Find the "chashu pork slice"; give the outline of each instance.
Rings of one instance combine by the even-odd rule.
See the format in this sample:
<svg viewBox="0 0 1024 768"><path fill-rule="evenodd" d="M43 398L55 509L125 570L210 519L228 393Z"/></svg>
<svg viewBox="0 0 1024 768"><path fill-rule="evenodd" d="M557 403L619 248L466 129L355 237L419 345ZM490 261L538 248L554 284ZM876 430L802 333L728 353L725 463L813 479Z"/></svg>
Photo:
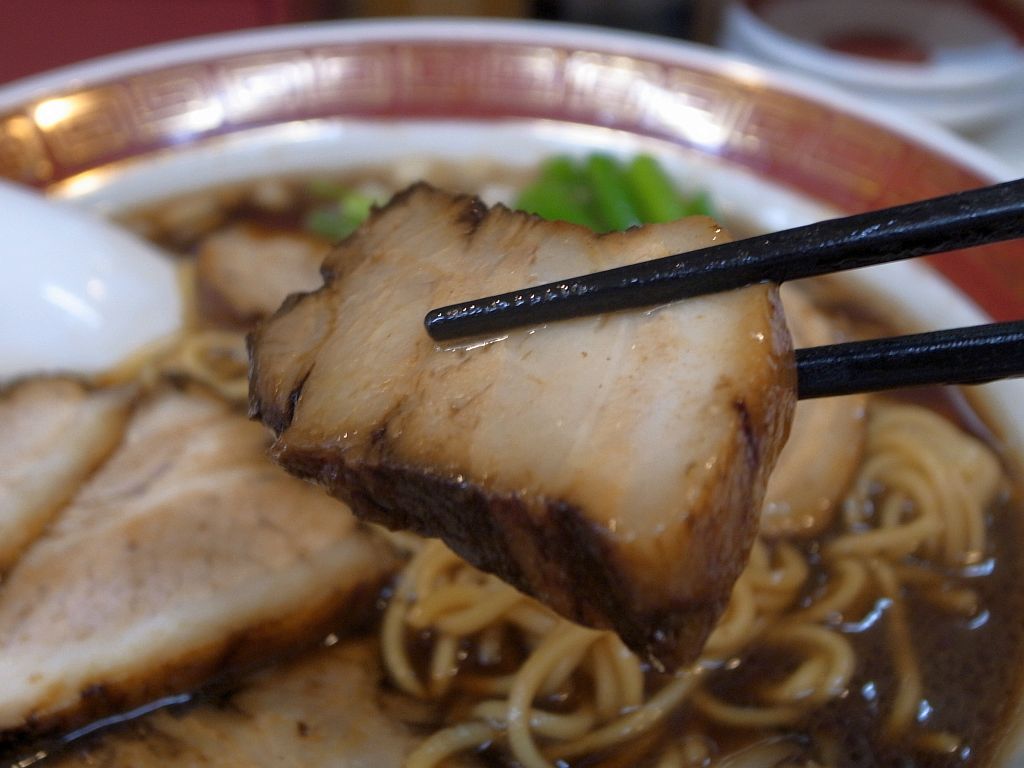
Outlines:
<svg viewBox="0 0 1024 768"><path fill-rule="evenodd" d="M7 574L0 587L0 743L79 725L165 696L188 691L212 677L226 675L317 640L340 624L357 623L395 561L358 527L353 517L317 490L285 474L266 459L267 432L209 395L169 390L156 394L138 405L121 444Z"/></svg>
<svg viewBox="0 0 1024 768"><path fill-rule="evenodd" d="M312 290L322 283L319 268L327 249L323 240L309 235L244 223L231 226L208 236L201 243L196 260L197 299L207 317L229 325L246 326L274 312L285 298L293 292Z"/></svg>
<svg viewBox="0 0 1024 768"><path fill-rule="evenodd" d="M0 443L0 573L10 567L78 489L79 484L107 457L120 440L133 400L130 389L92 389L72 379L41 378L21 381L12 385L0 395L0 429L5 438Z"/></svg>
<svg viewBox="0 0 1024 768"><path fill-rule="evenodd" d="M418 185L402 193L332 252L324 262L325 287L292 299L251 336L250 407L278 436L271 453L285 469L320 483L368 520L444 539L457 553L582 624L615 630L633 650L670 668L695 658L747 560L767 478L786 436L795 398L792 352L775 287L763 285L652 309L573 320L452 346L437 346L423 331L422 316L433 307L710 245L726 237L713 221L702 217L599 236L571 224L552 222Z"/></svg>
<svg viewBox="0 0 1024 768"><path fill-rule="evenodd" d="M310 652L295 660L255 673L227 694L172 710L160 710L70 746L66 753L47 761L47 768L195 768L395 768L403 768L407 756L422 742L424 728L410 728L393 713L380 683L382 676L373 639L342 643ZM470 756L446 759L445 768L467 768L485 763Z"/></svg>

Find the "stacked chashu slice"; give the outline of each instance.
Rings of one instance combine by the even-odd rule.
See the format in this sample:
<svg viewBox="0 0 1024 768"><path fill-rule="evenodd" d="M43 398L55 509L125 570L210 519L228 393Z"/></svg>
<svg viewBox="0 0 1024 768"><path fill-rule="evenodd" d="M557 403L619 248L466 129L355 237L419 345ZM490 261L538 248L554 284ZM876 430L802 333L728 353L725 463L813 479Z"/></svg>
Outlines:
<svg viewBox="0 0 1024 768"><path fill-rule="evenodd" d="M292 299L252 336L251 411L278 433L272 454L290 473L316 480L369 520L442 538L460 554L582 624L613 629L637 652L669 668L695 658L747 560L767 478L786 436L794 402L792 351L774 286L762 285L642 311L578 319L448 347L434 344L422 330L422 317L433 307L710 245L726 238L714 221L698 218L606 235L509 211L419 185L397 197L325 259L325 287Z"/></svg>
<svg viewBox="0 0 1024 768"><path fill-rule="evenodd" d="M6 438L0 442L0 572L5 571L43 530L89 474L103 461L120 440L131 405L131 393L124 389L90 391L76 382L55 379L24 382L8 391L0 400L0 421Z"/></svg>
<svg viewBox="0 0 1024 768"><path fill-rule="evenodd" d="M419 187L402 196L329 258L327 288L291 304L255 338L257 410L281 433L275 451L289 469L320 480L371 518L444 536L471 560L496 571L574 619L618 630L638 650L671 665L696 653L744 563L767 473L783 438L792 405L792 360L773 289L762 287L658 310L577 321L476 348L436 349L418 330L425 309L454 300L705 245L725 236L706 219L599 238L567 225L547 224ZM10 460L0 474L1 526L21 537L7 546L0 596L0 739L66 728L177 692L316 641L327 628L358 623L367 599L395 565L391 554L357 529L346 509L265 464L265 434L201 391L165 389L143 397L129 390L95 390L65 380L43 380L9 388L0 398ZM358 670L368 659L329 649L257 677L240 693L238 717L210 704L182 718L157 714L141 725L145 740L124 731L101 745L112 765L250 759L254 763L315 755L396 763L413 742L376 703L353 709L337 688L373 692L375 679ZM307 750L327 718L340 723L320 752ZM396 747L388 755L368 748L368 732ZM39 482L42 465L53 483Z"/></svg>
<svg viewBox="0 0 1024 768"><path fill-rule="evenodd" d="M382 674L372 640L362 640L321 648L254 674L228 694L182 708L158 711L85 743L47 763L48 768L164 768L174 766L217 768L311 768L400 768L422 738L422 729L415 730L402 724L378 681ZM447 759L446 768L482 766L484 762L472 755Z"/></svg>
<svg viewBox="0 0 1024 768"><path fill-rule="evenodd" d="M94 390L67 380L37 380L14 386L0 396L0 413L10 454L0 484L7 526L30 530L8 554L0 595L0 737L16 753L15 740L58 729L64 730L172 694L190 691L200 684L316 643L329 630L359 623L395 562L391 554L360 530L349 512L314 488L286 475L266 460L267 432L206 393L165 388L144 397L127 390Z"/></svg>

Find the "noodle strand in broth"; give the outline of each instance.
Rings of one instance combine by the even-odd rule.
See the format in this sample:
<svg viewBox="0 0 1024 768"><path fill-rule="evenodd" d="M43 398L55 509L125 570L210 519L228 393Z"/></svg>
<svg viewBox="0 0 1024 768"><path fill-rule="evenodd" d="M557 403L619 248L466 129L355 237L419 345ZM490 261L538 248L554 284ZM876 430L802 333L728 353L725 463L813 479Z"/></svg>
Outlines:
<svg viewBox="0 0 1024 768"><path fill-rule="evenodd" d="M847 693L859 659L843 627L861 625L879 612L898 688L883 717L886 739L912 739L919 750L948 752L960 746L956 735L922 730L916 720L925 689L904 604L907 589L930 596L932 604L963 616L977 609L977 598L969 588L952 588L942 569L975 563L986 550L984 512L1001 483L998 460L987 447L928 409L872 399L866 457L842 504L844 515L818 556L795 541L756 542L726 610L695 667L668 678L646 669L613 635L575 626L491 576L476 571L436 540L416 543L385 612L381 635L384 664L394 685L413 696L449 701L450 725L429 738L410 758L410 767L427 768L460 751L501 744L515 762L528 768L550 768L556 761L591 760L641 747L644 735L656 735L656 766L704 764L709 755L696 748L703 727L741 731L799 727L810 713ZM712 681L727 675L752 650L783 654L790 662L740 703L723 698ZM826 578L819 585L809 583L816 557ZM791 755L792 745L776 744L768 752ZM423 642L428 649L425 664L417 661ZM737 764L753 764L754 749Z"/></svg>
<svg viewBox="0 0 1024 768"><path fill-rule="evenodd" d="M500 581L474 569L439 542L374 529L408 558L382 604L378 633L380 654L390 687L415 713L430 711L414 724L432 730L405 760L409 768L436 768L461 753L485 752L489 764L544 768L569 766L654 768L824 766L851 762L842 733L820 726L834 713L858 712L873 747L932 755L953 754L971 742L963 734L930 727L921 707L934 696L927 659L922 660L922 626L915 614L922 606L963 626L983 615L992 603L971 577L999 547L990 538L987 512L1007 481L994 450L929 408L869 396L865 452L855 466L861 442L852 449L845 493L811 529L795 518L754 543L748 563L697 663L673 675L659 674L643 665L613 634L575 626ZM182 258L182 289L189 315L182 334L142 353L107 378L153 384L165 378L200 382L237 406L247 402L247 358L243 331L204 320L197 301L193 261ZM214 198L208 205L167 206L155 234L165 238L183 230L188 236L179 245L191 252L205 231L239 219ZM497 173L488 167L467 181L464 172L433 180L457 188L479 188ZM882 665L888 682L875 700L861 694L865 671ZM227 196L248 215L260 206L257 194L238 193ZM306 195L296 183L277 181L289 205L299 205ZM271 211L278 221L302 221L303 211L277 206ZM363 180L378 187L373 196L385 196L400 184L391 178ZM186 213L196 221L185 227L179 219ZM818 442L834 438L828 433L811 435ZM818 454L816 442L800 456ZM424 174L422 167L400 173Z"/></svg>

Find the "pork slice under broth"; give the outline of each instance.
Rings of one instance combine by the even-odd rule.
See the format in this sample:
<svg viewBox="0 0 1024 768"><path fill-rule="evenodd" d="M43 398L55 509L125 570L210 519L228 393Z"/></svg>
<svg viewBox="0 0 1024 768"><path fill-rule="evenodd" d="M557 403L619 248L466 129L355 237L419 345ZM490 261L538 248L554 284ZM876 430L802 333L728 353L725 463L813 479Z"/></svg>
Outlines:
<svg viewBox="0 0 1024 768"><path fill-rule="evenodd" d="M196 260L196 274L198 299L206 317L234 325L245 326L274 312L288 295L294 292L314 289L322 283L319 268L327 248L322 240L302 233L274 230L251 223L239 223L207 236L202 242Z"/></svg>
<svg viewBox="0 0 1024 768"><path fill-rule="evenodd" d="M171 694L189 691L215 675L223 675L317 640L341 618L358 624L394 558L359 529L353 517L334 500L285 474L266 460L267 433L207 395L166 390L138 405L120 446L12 568L0 589L0 741L71 727Z"/></svg>
<svg viewBox="0 0 1024 768"><path fill-rule="evenodd" d="M381 674L372 641L322 648L297 659L251 676L229 697L187 707L179 712L159 711L110 731L46 764L55 768L147 768L151 766L190 766L272 768L401 768L406 755L422 740L390 713L381 699L379 680ZM449 760L452 768L476 763Z"/></svg>
<svg viewBox="0 0 1024 768"><path fill-rule="evenodd" d="M450 348L436 346L423 331L422 318L433 307L710 245L726 238L714 221L698 218L600 236L573 225L551 222L418 185L399 195L326 258L324 288L290 301L251 336L251 411L278 432L272 456L291 473L318 481L367 519L441 538L467 560L526 591L574 621L615 630L631 648L670 667L694 659L723 608L748 555L767 478L786 435L794 403L794 373L790 343L774 287L764 285L656 308L567 321Z"/></svg>

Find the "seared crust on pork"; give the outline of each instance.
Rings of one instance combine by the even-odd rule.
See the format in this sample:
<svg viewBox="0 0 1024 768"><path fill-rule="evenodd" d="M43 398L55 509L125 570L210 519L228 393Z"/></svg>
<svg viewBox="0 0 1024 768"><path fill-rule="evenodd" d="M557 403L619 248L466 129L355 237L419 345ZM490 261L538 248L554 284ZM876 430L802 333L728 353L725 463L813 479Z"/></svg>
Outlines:
<svg viewBox="0 0 1024 768"><path fill-rule="evenodd" d="M317 481L367 520L443 538L457 553L582 624L613 629L637 652L670 668L696 658L748 556L768 475L784 440L794 404L794 373L790 343L774 286L758 286L648 310L578 319L449 347L435 346L422 329L422 316L432 307L706 246L726 237L713 221L701 217L601 236L570 224L552 222L418 185L401 194L329 255L322 269L327 284L313 293L293 297L251 336L250 412L279 433L271 455L291 473Z"/></svg>

